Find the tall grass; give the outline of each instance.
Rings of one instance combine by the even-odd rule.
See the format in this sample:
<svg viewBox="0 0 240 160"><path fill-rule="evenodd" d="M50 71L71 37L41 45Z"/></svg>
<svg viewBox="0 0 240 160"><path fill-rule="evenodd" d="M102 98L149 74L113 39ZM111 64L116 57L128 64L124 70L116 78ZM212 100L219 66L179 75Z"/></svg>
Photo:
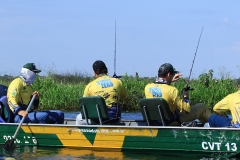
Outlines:
<svg viewBox="0 0 240 160"><path fill-rule="evenodd" d="M190 86L194 89L189 91L190 96L191 104L201 103L205 103L208 107L210 109L212 109L216 103L229 94L237 91L237 83L236 79L232 79L228 76L223 76L219 79L213 78L213 70L209 70L209 71L210 72L199 75L198 79L194 79L189 82ZM179 90L183 88L186 84L186 80L182 79L180 81L174 84Z"/></svg>
<svg viewBox="0 0 240 160"><path fill-rule="evenodd" d="M49 72L47 76L38 76L36 80L33 85L34 89L39 91L41 93L40 108L41 110L50 109L60 109L64 111L79 111L79 98L82 97L84 89L87 84L95 78L81 73L76 73L58 74ZM224 75L219 79L213 78L213 70L211 70L207 73L199 75L198 79L193 79L189 81L189 86L195 89L189 91L190 96L191 104L204 103L211 109L214 105L228 94L237 91L237 85L236 81L228 76ZM156 79L153 77L149 78L147 77L141 78L137 76L130 76L126 74L121 79L128 93L128 97L122 104L122 111L139 111L139 107L138 104L140 99L144 97L144 89L146 84L151 83ZM176 82L172 83L172 85L179 89L179 93L186 85L187 78L183 78ZM1 76L0 83L4 85L8 86L15 77L4 75L6 76Z"/></svg>
<svg viewBox="0 0 240 160"><path fill-rule="evenodd" d="M122 82L128 93L128 97L127 100L124 101L122 105L122 110L127 111L135 111L139 110L138 105L139 100L142 98L144 98L144 89L146 84L153 81L151 79L147 79L147 80L142 78L136 77L138 76L132 77L134 76L128 76L127 74L121 78Z"/></svg>

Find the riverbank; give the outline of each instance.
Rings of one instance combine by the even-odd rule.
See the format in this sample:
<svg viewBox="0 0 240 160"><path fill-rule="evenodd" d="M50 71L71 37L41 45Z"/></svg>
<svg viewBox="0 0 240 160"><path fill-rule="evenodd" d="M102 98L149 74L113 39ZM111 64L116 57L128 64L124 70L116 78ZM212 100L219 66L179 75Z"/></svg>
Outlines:
<svg viewBox="0 0 240 160"><path fill-rule="evenodd" d="M38 76L36 80L33 85L34 89L39 91L41 95L40 105L39 110L54 109L60 109L64 111L79 111L79 98L82 97L84 89L88 83L94 79L94 77L87 77L83 75L75 73L71 74L64 74L62 75L50 73L48 76ZM232 79L228 76L223 76L219 79L213 78L213 72L211 69L208 73L204 73L199 75L198 79L194 79L190 80L188 84L194 89L189 92L191 104L201 103L205 103L208 107L210 109L219 101L228 94L236 91L237 90L236 86L237 84L235 79ZM122 111L126 112L141 111L138 104L140 99L144 97L144 89L147 83L152 83L155 79L155 77L145 77L123 75L121 79L128 93L128 98L122 102ZM176 87L180 92L186 85L187 78L182 78L177 82L171 84ZM14 77L9 76L1 77L0 83L8 86Z"/></svg>

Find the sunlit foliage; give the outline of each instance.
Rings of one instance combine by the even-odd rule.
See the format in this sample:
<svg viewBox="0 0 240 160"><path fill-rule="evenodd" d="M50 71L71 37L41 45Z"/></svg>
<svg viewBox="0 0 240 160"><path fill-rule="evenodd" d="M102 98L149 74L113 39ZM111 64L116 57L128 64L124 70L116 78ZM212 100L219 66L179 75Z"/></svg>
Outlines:
<svg viewBox="0 0 240 160"><path fill-rule="evenodd" d="M37 90L41 93L40 110L49 109L60 109L66 111L79 111L79 99L83 94L84 89L87 84L95 78L88 75L78 73L74 73L60 74L49 72L47 76L38 76L33 86ZM220 73L221 77L217 79L213 77L213 70L209 70L208 73L204 73L199 75L198 79L192 79L189 81L185 78L180 79L180 80L171 84L178 88L180 93L183 88L188 84L193 90L189 91L190 96L191 104L201 103L205 103L210 109L220 100L230 93L237 91L237 84L236 80L231 78L228 74ZM139 111L138 101L142 98L144 98L144 91L145 85L154 81L156 77L141 77L137 74L134 76L130 76L126 74L121 79L128 93L128 98L122 104L122 111ZM0 83L7 86L15 77L5 75L1 76Z"/></svg>

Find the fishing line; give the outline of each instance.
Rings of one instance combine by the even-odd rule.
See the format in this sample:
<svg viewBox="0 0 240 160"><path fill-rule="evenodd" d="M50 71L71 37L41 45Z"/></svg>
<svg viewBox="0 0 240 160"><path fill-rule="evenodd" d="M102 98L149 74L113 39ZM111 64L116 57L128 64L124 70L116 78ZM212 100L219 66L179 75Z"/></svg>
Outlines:
<svg viewBox="0 0 240 160"><path fill-rule="evenodd" d="M208 38L208 34L206 33L205 33L206 35L206 39L208 48L210 51L210 55L213 65L214 69L216 67L214 59L212 53L213 53L211 48L210 45ZM205 32L206 32L206 31L205 30Z"/></svg>

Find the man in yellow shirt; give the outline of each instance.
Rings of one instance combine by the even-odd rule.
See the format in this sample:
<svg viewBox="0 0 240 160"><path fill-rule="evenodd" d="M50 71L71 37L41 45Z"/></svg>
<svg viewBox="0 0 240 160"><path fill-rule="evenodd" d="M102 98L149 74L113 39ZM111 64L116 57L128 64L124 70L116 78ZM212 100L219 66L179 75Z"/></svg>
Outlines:
<svg viewBox="0 0 240 160"><path fill-rule="evenodd" d="M228 95L220 101L214 106L213 111L217 114L212 115L209 119L209 123L210 127L221 127L234 126L238 126L239 128L240 118L240 79L239 77L237 88L238 86L238 91L235 92ZM229 118L226 114L227 111L230 111L231 113L232 118Z"/></svg>
<svg viewBox="0 0 240 160"><path fill-rule="evenodd" d="M37 74L41 72L41 70L37 69L34 63L28 63L23 66L21 71L21 75L12 81L9 86L7 92L7 96L8 104L11 110L14 114L14 121L15 123L19 123L21 121L22 117L26 117L25 118L23 123L44 123L59 124L63 124L64 122L64 114L62 111L58 110L36 111L33 111L38 108L40 95L38 91L34 91L32 85L34 82L36 78ZM26 110L31 99L34 94L36 95L35 99L31 108L28 113Z"/></svg>
<svg viewBox="0 0 240 160"><path fill-rule="evenodd" d="M89 83L85 88L84 92L83 97L94 96L99 96L103 97L108 107L109 120L106 121L109 121L118 123L121 119L121 107L119 103L124 100L127 96L127 93L120 79L114 78L108 76L108 70L104 62L100 60L98 60L94 62L92 68L93 66L94 75L96 79ZM81 125L86 124L85 120L82 119L82 115L80 114L79 113L76 120L76 124L80 124ZM90 124L96 124L99 122L90 122Z"/></svg>
<svg viewBox="0 0 240 160"><path fill-rule="evenodd" d="M207 108L205 104L201 103L199 103L193 106L190 106L189 94L187 89L183 89L183 97L179 97L179 92L177 88L173 86L171 86L171 83L180 79L180 76L183 76L179 72L174 70L173 66L169 63L165 63L160 66L160 67L158 71L158 77L154 83L147 84L145 87L145 97L148 98L161 97L165 99L169 106L171 111L173 114L172 120L168 122L167 121L167 125L176 125L176 122L178 122L177 125L179 125L184 122L189 122L197 119L204 124L205 123L207 123L209 118L211 114L210 110ZM158 122L154 122L156 126L157 125L161 125L160 121Z"/></svg>

